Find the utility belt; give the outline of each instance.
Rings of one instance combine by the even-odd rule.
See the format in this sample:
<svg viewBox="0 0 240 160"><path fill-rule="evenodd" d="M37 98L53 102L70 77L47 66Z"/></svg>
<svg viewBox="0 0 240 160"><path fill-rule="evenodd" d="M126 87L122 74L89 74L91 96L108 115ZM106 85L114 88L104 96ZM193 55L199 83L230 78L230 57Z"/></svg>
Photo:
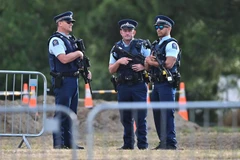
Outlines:
<svg viewBox="0 0 240 160"><path fill-rule="evenodd" d="M122 74L118 73L117 75L116 82L117 80L117 84L126 84L131 85L136 84L140 82L144 82L143 76L142 73L135 73L127 75Z"/></svg>
<svg viewBox="0 0 240 160"><path fill-rule="evenodd" d="M79 77L79 73L80 75L79 71L75 71L77 72L50 72L50 75L54 77L54 78L61 77Z"/></svg>
<svg viewBox="0 0 240 160"><path fill-rule="evenodd" d="M175 73L172 73L172 81L169 81L167 77L165 77L167 76L159 73L160 74L152 74L151 77L151 82L157 83L161 83L168 82L173 85L174 88L178 88L180 83L180 80L181 76L179 72Z"/></svg>
<svg viewBox="0 0 240 160"><path fill-rule="evenodd" d="M167 76L160 74L162 75L158 74L152 74L151 77L151 82L158 83L162 83L168 81L166 77Z"/></svg>
<svg viewBox="0 0 240 160"><path fill-rule="evenodd" d="M78 78L80 73L78 72L80 71L75 71L77 72L50 72L50 75L54 77L54 82L53 87L56 88L61 88L64 78L65 77L76 77Z"/></svg>

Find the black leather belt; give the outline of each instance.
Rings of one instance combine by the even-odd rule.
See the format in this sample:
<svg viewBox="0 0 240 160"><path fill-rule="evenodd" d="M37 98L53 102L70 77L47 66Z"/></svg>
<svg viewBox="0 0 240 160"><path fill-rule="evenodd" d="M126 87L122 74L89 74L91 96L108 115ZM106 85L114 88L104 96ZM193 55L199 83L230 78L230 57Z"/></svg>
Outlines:
<svg viewBox="0 0 240 160"><path fill-rule="evenodd" d="M129 80L131 81L126 80L118 81L118 84L122 84L133 85L141 82L145 82L144 81L143 79L140 79L136 80Z"/></svg>
<svg viewBox="0 0 240 160"><path fill-rule="evenodd" d="M60 74L64 77L78 77L80 73L78 72L80 71L75 71L77 72L63 72Z"/></svg>
<svg viewBox="0 0 240 160"><path fill-rule="evenodd" d="M124 84L131 85L136 84L140 82L143 82L144 81L143 77L141 73L136 73L138 74L134 74L130 75L132 74L126 76L121 74L118 74L117 79L117 83L120 84Z"/></svg>
<svg viewBox="0 0 240 160"><path fill-rule="evenodd" d="M59 77L79 77L79 73L80 75L79 71L75 71L77 72L50 72L50 76L51 74L54 78Z"/></svg>

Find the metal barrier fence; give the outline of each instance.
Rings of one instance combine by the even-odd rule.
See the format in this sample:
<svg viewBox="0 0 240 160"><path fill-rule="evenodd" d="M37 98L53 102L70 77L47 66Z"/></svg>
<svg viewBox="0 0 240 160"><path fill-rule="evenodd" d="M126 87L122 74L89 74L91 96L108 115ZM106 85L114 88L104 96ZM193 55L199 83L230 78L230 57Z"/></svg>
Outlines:
<svg viewBox="0 0 240 160"><path fill-rule="evenodd" d="M34 71L22 71L4 70L0 70L0 106L4 106L5 110L10 106L23 106L27 108L36 108L37 104L45 106L46 102L47 88L47 82L46 78L42 73ZM37 111L36 113L29 113L26 117L20 114L12 114L1 113L0 118L4 121L0 121L0 137L23 137L18 147L19 149L22 145L24 141L29 149L31 147L26 137L37 137L42 135L44 131L43 122L38 125L32 123L30 124L32 118L37 121L39 117L42 116L44 121L46 115L44 112L40 116ZM41 101L37 99L38 95L42 95Z"/></svg>
<svg viewBox="0 0 240 160"><path fill-rule="evenodd" d="M32 149L16 148L16 142L22 137L0 137L0 159L55 159L140 159L185 159L240 159L240 130L237 126L238 124L236 112L239 110L240 102L188 102L183 105L176 103L153 103L148 104L144 103L123 103L119 104L115 102L106 102L96 106L90 110L83 107L79 107L81 116L87 117L86 125L87 127L87 133L84 133L87 137L86 141L87 145L87 149L76 152L75 148L72 150L60 150L52 148L52 135L47 133L57 129L57 122L50 118L53 111L57 110L61 111L60 107L54 108L56 107L49 105L45 106L38 106L35 108L31 108L19 106L12 107L12 106L5 107L5 106L0 107L0 115L8 114L14 117L17 115L26 115L39 113L40 122L43 122L43 128L44 132L41 136L30 139ZM116 148L121 147L123 130L120 123L118 109L126 109L130 108L148 108L150 111L154 108L179 108L184 107L190 109L204 109L204 125L201 127L192 122L183 120L181 117L176 115L176 123L178 146L179 148L183 147L184 150L169 151L163 150L150 150L159 142L155 131L151 124L153 120L150 112L148 115L148 134L149 150L140 150L136 149L129 151L116 150ZM80 117L81 124L78 124L77 116L68 110L64 110L65 113L70 116L73 122L73 141L76 142L81 139L78 136L78 130L85 121ZM232 123L230 128L223 128L224 109L228 109L232 112L231 121ZM211 127L209 121L210 115L208 111L211 109L216 109L218 122L215 127ZM43 119L43 112L48 116ZM190 119L193 117L190 112ZM0 118L1 122L4 118ZM37 126L38 124L32 120ZM22 125L29 125L30 123Z"/></svg>
<svg viewBox="0 0 240 160"><path fill-rule="evenodd" d="M45 106L39 105L34 108L30 108L22 106L7 106L9 107L0 106L0 115L11 115L15 116L19 114L26 117L27 115L31 114L39 113L39 119L41 119L44 132L38 137L31 139L32 145L31 149L20 148L16 148L16 143L21 137L14 136L9 137L5 137L0 136L0 159L33 159L37 160L48 159L65 159L69 160L70 159L77 160L77 154L75 145L73 145L73 149L70 150L66 149L53 149L52 136L51 132L60 130L58 123L61 123L57 119L53 119L51 115L49 119L48 117L44 117L41 115L48 115L52 114L56 111L62 112L71 119L72 123L72 142L77 143L78 137L78 122L76 114L70 110L65 107L61 106L49 105ZM24 134L28 137L33 137L32 134ZM32 120L29 122L34 122L33 118ZM35 122L35 126L39 123ZM30 123L26 124L21 125L29 125ZM29 146L26 147L29 148Z"/></svg>
<svg viewBox="0 0 240 160"><path fill-rule="evenodd" d="M175 160L184 159L240 159L240 130L238 126L240 121L240 102L202 101L204 102L187 102L186 104L182 104L170 102L153 102L149 104L145 103L119 103L114 102L97 105L89 112L87 119L87 155L88 159L177 159ZM149 150L139 150L137 149L125 151L116 149L122 146L123 142L122 135L123 137L123 126L112 122L116 120L120 121L118 116L119 112L115 110L124 109L143 109L147 108L151 111L153 109L162 109L173 108L178 109L183 107L189 109L194 109L203 110L204 117L202 126L197 125L194 121L195 117L194 114L190 113L190 119L194 122L187 121L175 114L175 123L177 132L178 150L151 150L151 148L156 147L159 142L153 122L152 113L148 112L148 116L147 120L148 124L148 134ZM224 126L224 122L225 114L227 110L231 113L231 123L230 127ZM217 122L214 127L210 125L210 110L215 110ZM95 123L105 119L109 120L102 123L108 127L97 126ZM111 125L118 125L119 129L118 131L111 129ZM102 128L99 133L99 127Z"/></svg>

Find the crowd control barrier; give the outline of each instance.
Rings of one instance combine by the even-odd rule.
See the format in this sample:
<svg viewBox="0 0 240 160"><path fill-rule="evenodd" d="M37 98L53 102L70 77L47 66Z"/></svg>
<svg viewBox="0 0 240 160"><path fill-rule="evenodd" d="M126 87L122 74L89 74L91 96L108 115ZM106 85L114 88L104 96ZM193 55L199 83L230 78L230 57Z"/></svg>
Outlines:
<svg viewBox="0 0 240 160"><path fill-rule="evenodd" d="M59 131L60 129L59 125L60 121L47 116L47 117L43 119L43 131L44 129L43 135L30 139L31 147L29 143L27 147L32 149L26 149L25 146L21 148L16 148L16 140L20 139L20 137L0 137L0 155L1 159L42 159L68 159L77 160L81 159L82 155L77 156L77 152L76 145L73 145L73 148L69 149L53 149L52 136L52 131ZM19 114L22 115L34 114L37 112L41 115L48 115L57 111L62 113L68 117L72 122L72 143L76 144L78 141L78 122L77 115L66 107L58 105L52 105L48 104L47 106L43 105L37 105L36 107L32 108L21 106L16 106L0 107L0 115L13 115L15 116ZM31 134L23 134L27 137L33 137L41 134ZM16 134L10 135L11 136L18 136L21 134ZM1 134L1 136L6 136L5 134ZM26 123L21 125L27 125ZM44 117L39 117L42 118Z"/></svg>
<svg viewBox="0 0 240 160"><path fill-rule="evenodd" d="M141 102L123 102L119 103L115 102L109 102L96 105L89 113L87 119L87 159L179 159L183 160L188 159L240 159L240 141L239 136L240 136L238 119L240 115L238 115L240 108L240 102L203 101L197 101L193 102L180 103L176 102L153 102L149 103ZM163 149L157 150L152 149L159 145L159 139L157 135L152 113L152 109L159 109L163 110L168 109L179 109L184 107L186 109L197 109L203 111L203 125L201 126L196 123L194 116L190 114L191 121L186 120L178 114L174 114L175 119L177 146L177 150L167 150ZM148 130L147 128L148 136L148 149L144 150L138 149L136 135L135 138L134 150L116 150L123 145L123 134L124 130L120 122L118 110L121 109L149 109L147 118ZM215 110L217 121L213 125L209 119L214 115L210 114L210 110ZM228 117L224 114L229 112L231 125L229 126L224 125L225 117ZM96 122L100 122L104 121L102 126L100 125L96 125ZM99 130L100 127L105 129Z"/></svg>
<svg viewBox="0 0 240 160"><path fill-rule="evenodd" d="M0 70L0 107L6 109L10 106L14 106L18 107L22 106L26 108L36 108L37 104L42 105L44 109L46 104L47 86L47 82L46 78L42 73L34 71L22 71L4 70ZM41 120L44 120L46 116L45 112L39 114L36 110L35 114L31 113L18 114L12 113L13 114L1 113L0 116L0 137L23 137L18 147L20 149L24 141L29 149L31 147L26 137L37 137L41 135L44 131L43 125L43 121L39 123L40 119L38 118L41 117ZM39 95L42 98L38 99Z"/></svg>

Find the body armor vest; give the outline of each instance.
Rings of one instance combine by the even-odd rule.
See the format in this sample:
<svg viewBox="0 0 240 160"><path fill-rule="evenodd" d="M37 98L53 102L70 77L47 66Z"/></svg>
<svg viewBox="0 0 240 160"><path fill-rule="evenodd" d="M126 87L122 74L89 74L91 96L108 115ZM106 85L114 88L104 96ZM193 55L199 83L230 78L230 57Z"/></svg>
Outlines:
<svg viewBox="0 0 240 160"><path fill-rule="evenodd" d="M66 72L76 72L78 69L77 63L77 59L73 61L66 64L61 63L56 56L49 53L49 57L50 71L57 72L61 72L59 73ZM77 50L77 47L75 43L75 39L74 37L70 37L69 39L63 35L57 32L56 32L49 38L48 43L48 45L50 41L53 37L57 37L61 39L64 43L66 47L66 54L73 52Z"/></svg>
<svg viewBox="0 0 240 160"><path fill-rule="evenodd" d="M157 51L158 54L156 55L159 59L161 61L165 62L166 60L166 50L165 52L166 46L169 42L174 41L177 43L177 42L178 41L173 38L169 38L159 45L159 41L155 41L158 43L154 44L154 50ZM180 53L178 53L178 56L176 62L172 68L168 70L173 74L176 73L178 73L178 69L180 64ZM152 65L151 70L151 74L159 76L161 76L162 72L161 74L159 70L157 67L153 67ZM155 52L154 54L156 54Z"/></svg>
<svg viewBox="0 0 240 160"><path fill-rule="evenodd" d="M130 61L127 65L120 65L117 71L118 77L119 80L128 81L137 81L142 80L142 76L143 72L142 71L138 72L132 70L132 65L137 63L133 60L134 61ZM118 45L126 51L132 54L133 55L141 54L141 50L142 44L143 41L140 39L136 39L132 40L129 46L125 47L122 41L117 42L117 46ZM128 55L126 54L116 54L118 55L113 57L117 60L123 57L128 57Z"/></svg>

